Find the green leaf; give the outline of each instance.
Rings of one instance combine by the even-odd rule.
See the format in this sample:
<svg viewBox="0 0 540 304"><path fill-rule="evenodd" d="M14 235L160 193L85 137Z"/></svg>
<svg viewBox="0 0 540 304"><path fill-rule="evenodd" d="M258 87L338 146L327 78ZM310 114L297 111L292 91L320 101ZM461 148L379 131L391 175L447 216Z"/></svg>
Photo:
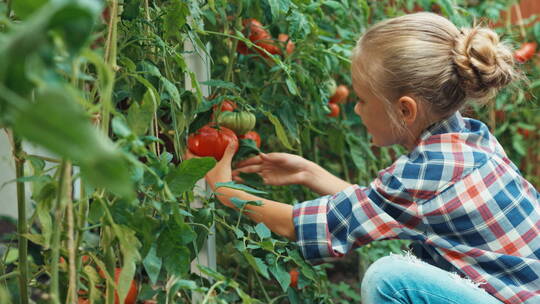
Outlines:
<svg viewBox="0 0 540 304"><path fill-rule="evenodd" d="M208 80L200 83L200 84L209 86L214 87L223 88L227 89L240 90L234 83L221 80Z"/></svg>
<svg viewBox="0 0 540 304"><path fill-rule="evenodd" d="M259 258L257 258L252 255L248 252L246 251L242 251L242 253L244 257L253 268L267 279L269 279L268 266Z"/></svg>
<svg viewBox="0 0 540 304"><path fill-rule="evenodd" d="M170 81L166 78L165 77L161 77L161 81L165 89L169 94L178 107L181 107L180 98L180 94L177 87Z"/></svg>
<svg viewBox="0 0 540 304"><path fill-rule="evenodd" d="M215 270L212 269L203 265L198 264L197 266L201 271L203 273L212 278L213 278L218 281L222 281L227 279L225 276Z"/></svg>
<svg viewBox="0 0 540 304"><path fill-rule="evenodd" d="M540 22L536 22L533 27L533 31L534 35L535 38L537 43L540 43Z"/></svg>
<svg viewBox="0 0 540 304"><path fill-rule="evenodd" d="M273 125L274 125L275 131L278 137L281 142L286 148L291 150L295 150L289 141L287 134L284 129L283 126L278 118L271 113L269 112L263 111L263 112L268 118Z"/></svg>
<svg viewBox="0 0 540 304"><path fill-rule="evenodd" d="M174 0L167 3L171 3L165 8L164 24L165 36L166 39L170 39L174 37L178 37L179 33L181 29L187 22L187 18L190 14L188 4L184 1L178 0Z"/></svg>
<svg viewBox="0 0 540 304"><path fill-rule="evenodd" d="M206 174L209 171L215 166L216 160L211 157L205 157L201 158L195 158L184 161L175 169L171 170L165 178L165 180L169 186L169 188L174 195L178 196L187 191L192 190L198 180L202 179Z"/></svg>
<svg viewBox="0 0 540 304"><path fill-rule="evenodd" d="M136 232L126 226L113 224L113 230L119 242L122 255L122 260L123 262L121 271L118 279L117 290L120 303L123 303L125 298L126 297L135 274L136 264L140 259L139 249L141 245L135 234Z"/></svg>
<svg viewBox="0 0 540 304"><path fill-rule="evenodd" d="M261 222L255 226L255 230L258 235L261 239L263 239L271 237L271 232L264 223Z"/></svg>
<svg viewBox="0 0 540 304"><path fill-rule="evenodd" d="M253 201L245 200L234 197L233 196L230 200L238 209L242 209L245 205L250 205L261 206L263 202L259 201Z"/></svg>
<svg viewBox="0 0 540 304"><path fill-rule="evenodd" d="M127 137L131 135L132 134L130 129L129 128L126 124L125 119L123 116L115 116L112 120L112 127L113 133L121 137Z"/></svg>
<svg viewBox="0 0 540 304"><path fill-rule="evenodd" d="M98 131L90 122L88 117L77 103L71 91L59 88L47 88L36 92L36 103L20 112L15 121L14 129L16 133L30 141L46 148L52 152L69 159L80 165L82 174L93 186L104 187L122 196L132 195L132 183L129 178L129 173L126 160L121 152L115 148L111 140Z"/></svg>
<svg viewBox="0 0 540 304"><path fill-rule="evenodd" d="M273 18L275 19L279 18L280 15L285 14L288 12L290 5L290 0L267 0L270 7Z"/></svg>
<svg viewBox="0 0 540 304"><path fill-rule="evenodd" d="M159 276L159 274L161 270L162 264L162 259L156 255L156 244L154 243L148 253L146 257L144 258L143 263L145 269L148 274L149 277L152 284L155 285Z"/></svg>
<svg viewBox="0 0 540 304"><path fill-rule="evenodd" d="M281 264L275 263L269 267L270 271L279 283L283 291L285 292L289 286L291 281L290 280L290 276L289 274L284 268Z"/></svg>
<svg viewBox="0 0 540 304"><path fill-rule="evenodd" d="M220 187L224 187L233 189L240 190L250 193L259 194L266 194L268 193L260 190L257 190L245 185L240 184L236 184L236 183L232 181L230 182L220 183L216 183L215 185L216 189Z"/></svg>
<svg viewBox="0 0 540 304"><path fill-rule="evenodd" d="M45 4L49 1L45 0L19 0L17 1L13 1L12 4L12 8L15 13L18 17L22 19L26 19L29 16L35 12Z"/></svg>
<svg viewBox="0 0 540 304"><path fill-rule="evenodd" d="M140 136L146 134L151 125L156 106L155 107L154 101L151 95L153 93L149 90L147 90L143 98L142 104L140 106L137 102L133 102L129 109L128 108L127 122L130 127L134 133Z"/></svg>
<svg viewBox="0 0 540 304"><path fill-rule="evenodd" d="M191 252L185 245L195 240L196 236L192 228L181 220L179 216L177 221L172 218L168 221L166 228L161 233L157 241L157 255L163 258L165 269L170 273L177 275L182 275L188 273L191 260Z"/></svg>

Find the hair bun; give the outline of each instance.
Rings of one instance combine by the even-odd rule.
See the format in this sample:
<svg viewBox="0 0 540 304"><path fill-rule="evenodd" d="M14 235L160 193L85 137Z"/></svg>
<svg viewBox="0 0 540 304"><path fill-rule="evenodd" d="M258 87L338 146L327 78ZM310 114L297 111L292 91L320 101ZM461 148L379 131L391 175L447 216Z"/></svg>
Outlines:
<svg viewBox="0 0 540 304"><path fill-rule="evenodd" d="M460 80L461 85L465 92L467 98L476 99L482 101L490 98L494 96L500 88L504 87L515 79L517 75L514 69L514 61L511 49L499 40L498 36L492 29L476 27L461 30L460 34L456 37L454 49L454 60Z"/></svg>

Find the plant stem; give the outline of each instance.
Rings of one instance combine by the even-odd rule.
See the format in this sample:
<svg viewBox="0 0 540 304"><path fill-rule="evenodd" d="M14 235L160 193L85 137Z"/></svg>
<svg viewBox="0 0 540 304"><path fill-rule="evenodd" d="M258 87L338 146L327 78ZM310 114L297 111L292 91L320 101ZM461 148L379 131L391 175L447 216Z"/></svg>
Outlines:
<svg viewBox="0 0 540 304"><path fill-rule="evenodd" d="M58 267L60 252L60 243L62 222L64 207L64 201L63 201L66 190L66 184L70 182L66 177L66 173L70 168L67 161L63 160L61 163L60 168L59 187L57 193L56 203L53 209L55 210L55 221L57 229L54 230L51 242L51 259L50 263L51 267L51 276L50 287L51 303L58 304L60 303L59 292L59 288Z"/></svg>
<svg viewBox="0 0 540 304"><path fill-rule="evenodd" d="M256 269L255 270L255 276L259 285L260 285L261 289L262 290L267 302L270 302L271 300L265 288L263 283L262 282Z"/></svg>
<svg viewBox="0 0 540 304"><path fill-rule="evenodd" d="M65 197L67 204L67 224L68 232L67 230L68 242L68 257L69 267L68 271L69 279L68 298L67 296L66 302L76 303L78 291L77 286L76 256L76 250L74 236L74 225L73 206L73 202L71 198L72 190L71 166L69 163L67 164L66 177L67 182L66 185L67 189Z"/></svg>
<svg viewBox="0 0 540 304"><path fill-rule="evenodd" d="M7 0L7 4L6 17L9 18L11 14L11 10L12 0Z"/></svg>
<svg viewBox="0 0 540 304"><path fill-rule="evenodd" d="M27 224L26 213L25 190L24 182L20 182L18 181L16 185L17 192L18 214L18 234L19 256L19 270L20 274L19 279L20 303L23 304L28 304L28 283L27 279L28 273L28 251L27 253L28 241L24 236L27 232L28 229ZM21 156L23 151L22 148L22 141L13 135L15 165L16 167L16 175L17 181L24 176L24 164L25 160Z"/></svg>
<svg viewBox="0 0 540 304"><path fill-rule="evenodd" d="M0 281L8 280L9 279L15 277L20 277L20 272L16 271L14 271L9 273L8 273L1 276L0 277Z"/></svg>

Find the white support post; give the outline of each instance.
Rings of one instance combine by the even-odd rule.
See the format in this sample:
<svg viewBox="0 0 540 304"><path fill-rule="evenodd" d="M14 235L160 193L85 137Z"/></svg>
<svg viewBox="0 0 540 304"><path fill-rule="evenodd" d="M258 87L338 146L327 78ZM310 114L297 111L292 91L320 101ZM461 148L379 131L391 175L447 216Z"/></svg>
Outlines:
<svg viewBox="0 0 540 304"><path fill-rule="evenodd" d="M199 82L209 80L211 76L210 71L210 59L208 55L201 50L198 50L188 38L184 44L185 55L184 56L188 69L194 73ZM198 264L214 269L216 269L216 257L215 234L215 226L212 226L206 242L196 258L191 265L191 272L203 276L197 267ZM204 196L208 188L206 182L203 180L199 180L196 185L195 191L196 197ZM203 300L203 295L199 293L193 293L192 298L192 304L199 303ZM186 90L196 90L192 86L190 74L186 73L186 77L185 86ZM202 203L199 198L191 203L191 208L198 208L202 207ZM202 85L201 89L204 96L209 96L209 86Z"/></svg>

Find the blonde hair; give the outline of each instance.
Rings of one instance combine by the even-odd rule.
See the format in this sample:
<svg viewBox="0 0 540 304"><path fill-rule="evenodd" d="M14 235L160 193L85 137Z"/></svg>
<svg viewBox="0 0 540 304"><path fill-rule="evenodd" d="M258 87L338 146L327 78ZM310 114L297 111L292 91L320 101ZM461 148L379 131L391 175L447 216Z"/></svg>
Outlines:
<svg viewBox="0 0 540 304"><path fill-rule="evenodd" d="M484 102L492 98L502 88L518 77L514 67L514 62L511 49L499 40L498 34L487 28L477 27L458 30L454 24L445 18L432 13L416 13L382 21L370 28L358 41L352 55L352 69L353 83L360 80L364 82L376 97L384 101L391 117L397 124L397 119L391 104L401 96L410 95L423 104L426 116L438 119L448 116L458 110L470 100Z"/></svg>

